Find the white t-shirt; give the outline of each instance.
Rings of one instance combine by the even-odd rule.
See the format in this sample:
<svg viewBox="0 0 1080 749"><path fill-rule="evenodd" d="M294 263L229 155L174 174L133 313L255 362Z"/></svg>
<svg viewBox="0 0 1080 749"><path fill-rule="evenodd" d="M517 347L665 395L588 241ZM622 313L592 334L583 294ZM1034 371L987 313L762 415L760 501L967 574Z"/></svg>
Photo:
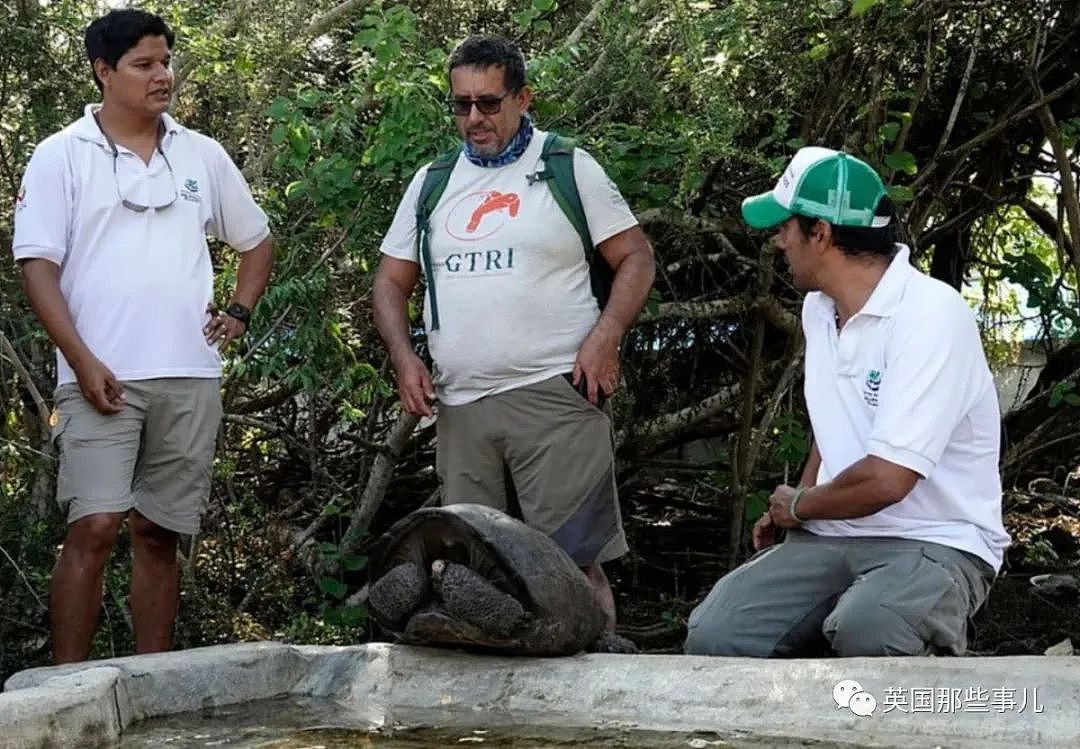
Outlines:
<svg viewBox="0 0 1080 749"><path fill-rule="evenodd" d="M889 536L928 541L953 547L979 556L998 571L1010 539L1003 526L1000 477L998 472L1000 416L997 395L972 311L954 289L923 274L909 264L909 249L902 245L865 306L836 334L834 301L819 291L807 295L801 315L806 341L805 394L816 443L822 459L816 483L824 483L869 454L913 470L922 477L903 500L867 517L847 520L809 520L804 525L810 532L830 536Z"/></svg>
<svg viewBox="0 0 1080 749"><path fill-rule="evenodd" d="M440 401L452 406L531 384L571 370L579 348L599 317L580 237L554 199L545 180L530 185L526 177L543 169L541 154L546 133L535 129L529 146L519 160L499 168L482 168L459 156L444 193L431 218L430 242L440 323L439 330L431 331L429 298L425 292L424 313L430 351L436 366L435 383ZM593 158L580 149L574 149L575 176L594 246L638 223L613 182ZM381 247L383 254L419 263L416 244L416 204L427 170L425 166L412 178Z"/></svg>
<svg viewBox="0 0 1080 749"><path fill-rule="evenodd" d="M214 140L179 125L169 114L162 115L166 131L161 144L173 175L156 149L149 165L119 143L114 175L114 156L91 113L99 107L90 104L81 119L38 144L27 167L15 209L13 253L16 260L43 258L60 265L60 287L77 329L88 348L121 380L179 377L213 378L221 375L219 351L206 343L202 329L208 318L205 307L213 300L212 268L206 236L210 233L239 251L251 250L270 234L266 215L255 203L246 182L223 148ZM57 350L58 385L76 381L75 375L62 354ZM137 205L162 205L175 196L175 203L165 208L137 212L121 205L121 195Z"/></svg>

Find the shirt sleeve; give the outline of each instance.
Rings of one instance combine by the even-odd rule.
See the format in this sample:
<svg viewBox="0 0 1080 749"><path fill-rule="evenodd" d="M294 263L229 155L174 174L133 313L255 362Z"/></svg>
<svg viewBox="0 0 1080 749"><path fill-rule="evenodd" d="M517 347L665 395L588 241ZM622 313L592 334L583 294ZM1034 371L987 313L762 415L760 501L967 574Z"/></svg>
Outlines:
<svg viewBox="0 0 1080 749"><path fill-rule="evenodd" d="M617 234L638 224L637 219L615 184L592 156L580 148L575 148L574 153L574 170L580 196L594 246Z"/></svg>
<svg viewBox="0 0 1080 749"><path fill-rule="evenodd" d="M954 432L966 417L987 382L988 369L974 317L960 298L936 308L932 321L900 321L903 328L889 346L880 390L878 411L867 444L867 453L915 471L923 477L928 477L940 460Z"/></svg>
<svg viewBox="0 0 1080 749"><path fill-rule="evenodd" d="M416 209L419 196L427 170L427 165L414 174L398 206L391 224L381 243L381 252L386 255L398 259L419 263L418 251L416 245Z"/></svg>
<svg viewBox="0 0 1080 749"><path fill-rule="evenodd" d="M241 253L256 248L270 233L268 217L254 200L249 185L235 164L220 144L213 142L214 156L211 161L211 176L213 183L212 221L209 232Z"/></svg>
<svg viewBox="0 0 1080 749"><path fill-rule="evenodd" d="M72 208L72 179L62 142L54 141L38 145L27 166L14 206L13 256L16 261L38 258L42 258L61 265L67 254Z"/></svg>

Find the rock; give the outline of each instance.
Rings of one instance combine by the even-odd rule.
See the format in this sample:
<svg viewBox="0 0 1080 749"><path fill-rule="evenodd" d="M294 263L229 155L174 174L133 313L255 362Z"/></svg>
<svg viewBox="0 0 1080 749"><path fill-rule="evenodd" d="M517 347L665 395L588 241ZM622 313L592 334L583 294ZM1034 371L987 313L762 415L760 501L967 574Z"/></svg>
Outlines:
<svg viewBox="0 0 1080 749"><path fill-rule="evenodd" d="M1080 579L1072 575L1051 573L1032 576L1028 582L1040 593L1055 597L1075 596L1080 593Z"/></svg>
<svg viewBox="0 0 1080 749"><path fill-rule="evenodd" d="M1044 654L1048 656L1071 656L1075 654L1074 648L1070 638L1067 638L1062 641L1046 649Z"/></svg>

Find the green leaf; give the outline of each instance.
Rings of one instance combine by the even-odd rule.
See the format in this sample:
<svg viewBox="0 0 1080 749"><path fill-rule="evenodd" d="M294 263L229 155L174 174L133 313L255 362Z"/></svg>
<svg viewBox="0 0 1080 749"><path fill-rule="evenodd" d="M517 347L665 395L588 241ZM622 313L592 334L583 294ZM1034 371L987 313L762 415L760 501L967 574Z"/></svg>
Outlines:
<svg viewBox="0 0 1080 749"><path fill-rule="evenodd" d="M555 10L557 4L556 0L533 0L532 7L541 12L547 12Z"/></svg>
<svg viewBox="0 0 1080 749"><path fill-rule="evenodd" d="M511 17L518 26L523 29L527 29L539 15L538 11L532 8L526 10L512 15Z"/></svg>
<svg viewBox="0 0 1080 749"><path fill-rule="evenodd" d="M271 134L271 140L274 145L281 145L285 140L287 136L287 130L284 124L278 123L273 128Z"/></svg>
<svg viewBox="0 0 1080 749"><path fill-rule="evenodd" d="M808 55L811 60L816 61L824 58L828 56L831 50L831 44L827 41L816 45L810 49Z"/></svg>
<svg viewBox="0 0 1080 749"><path fill-rule="evenodd" d="M646 303L646 309L649 314L657 314L662 298L660 291L654 288L649 293Z"/></svg>
<svg viewBox="0 0 1080 749"><path fill-rule="evenodd" d="M299 197L307 193L307 184L302 180L297 180L288 184L285 191L285 196L290 199L295 197Z"/></svg>
<svg viewBox="0 0 1080 749"><path fill-rule="evenodd" d="M1070 393L1064 397L1064 402L1069 405L1074 406L1080 406L1080 394Z"/></svg>
<svg viewBox="0 0 1080 749"><path fill-rule="evenodd" d="M360 31L355 35L353 40L354 44L367 48L370 48L374 46L378 39L378 32L373 28L368 28Z"/></svg>
<svg viewBox="0 0 1080 749"><path fill-rule="evenodd" d="M321 542L318 544L318 548L321 553L326 554L337 552L339 547L338 548L337 544L326 542Z"/></svg>
<svg viewBox="0 0 1080 749"><path fill-rule="evenodd" d="M851 13L851 17L858 17L863 15L879 2L881 0L854 0L852 4Z"/></svg>
<svg viewBox="0 0 1080 749"><path fill-rule="evenodd" d="M895 140L901 129L901 124L896 122L888 122L881 126L880 131L883 141L887 143Z"/></svg>
<svg viewBox="0 0 1080 749"><path fill-rule="evenodd" d="M275 119L282 119L288 116L292 109L292 103L288 98L279 96L271 104L267 111L268 116Z"/></svg>
<svg viewBox="0 0 1080 749"><path fill-rule="evenodd" d="M327 620L330 621L331 611L333 618L333 623L343 626L350 627L356 627L361 625L368 617L367 610L362 606L354 605L348 606L336 607L327 611Z"/></svg>
<svg viewBox="0 0 1080 749"><path fill-rule="evenodd" d="M892 186L887 189L890 198L897 204L904 204L912 202L915 196L910 187L901 185L899 186Z"/></svg>
<svg viewBox="0 0 1080 749"><path fill-rule="evenodd" d="M1064 391L1060 387L1055 387L1052 391L1049 398L1049 404L1051 407L1055 407L1059 405L1065 397Z"/></svg>
<svg viewBox="0 0 1080 749"><path fill-rule="evenodd" d="M360 571L366 568L368 561L367 557L358 555L346 555L343 561L343 565L347 571L355 572Z"/></svg>
<svg viewBox="0 0 1080 749"><path fill-rule="evenodd" d="M886 156L885 161L886 166L895 171L902 171L910 175L914 174L918 171L916 159L913 154L907 151L893 152Z"/></svg>
<svg viewBox="0 0 1080 749"><path fill-rule="evenodd" d="M343 598L347 592L347 588L345 584L335 578L327 576L324 576L319 579L319 588L325 593L339 600Z"/></svg>
<svg viewBox="0 0 1080 749"><path fill-rule="evenodd" d="M744 517L747 523L751 524L755 522L765 514L769 507L768 496L764 491L751 492L746 498L744 513Z"/></svg>

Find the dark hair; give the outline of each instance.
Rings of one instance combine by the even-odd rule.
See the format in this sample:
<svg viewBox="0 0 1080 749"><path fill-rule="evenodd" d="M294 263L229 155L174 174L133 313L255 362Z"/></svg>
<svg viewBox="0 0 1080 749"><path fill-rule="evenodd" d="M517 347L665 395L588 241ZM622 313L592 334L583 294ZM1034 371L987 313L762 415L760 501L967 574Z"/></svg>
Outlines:
<svg viewBox="0 0 1080 749"><path fill-rule="evenodd" d="M473 66L484 69L494 66L502 67L504 84L509 92L516 92L526 85L525 60L519 48L511 41L499 35L470 35L452 53L449 62L449 72L460 66Z"/></svg>
<svg viewBox="0 0 1080 749"><path fill-rule="evenodd" d="M140 10L125 9L112 11L94 21L87 27L84 38L86 51L95 83L100 90L104 87L92 68L96 60L101 59L110 67L115 69L121 57L140 42L145 36L164 36L168 47L172 48L175 38L174 33L161 17Z"/></svg>
<svg viewBox="0 0 1080 749"><path fill-rule="evenodd" d="M880 255L891 258L895 253L895 244L903 240L903 235L895 205L887 195L880 200L875 212L876 217L890 217L888 225L881 227L864 227L831 224L833 241L847 256ZM796 220L804 237L808 237L813 226L822 219L796 214Z"/></svg>

